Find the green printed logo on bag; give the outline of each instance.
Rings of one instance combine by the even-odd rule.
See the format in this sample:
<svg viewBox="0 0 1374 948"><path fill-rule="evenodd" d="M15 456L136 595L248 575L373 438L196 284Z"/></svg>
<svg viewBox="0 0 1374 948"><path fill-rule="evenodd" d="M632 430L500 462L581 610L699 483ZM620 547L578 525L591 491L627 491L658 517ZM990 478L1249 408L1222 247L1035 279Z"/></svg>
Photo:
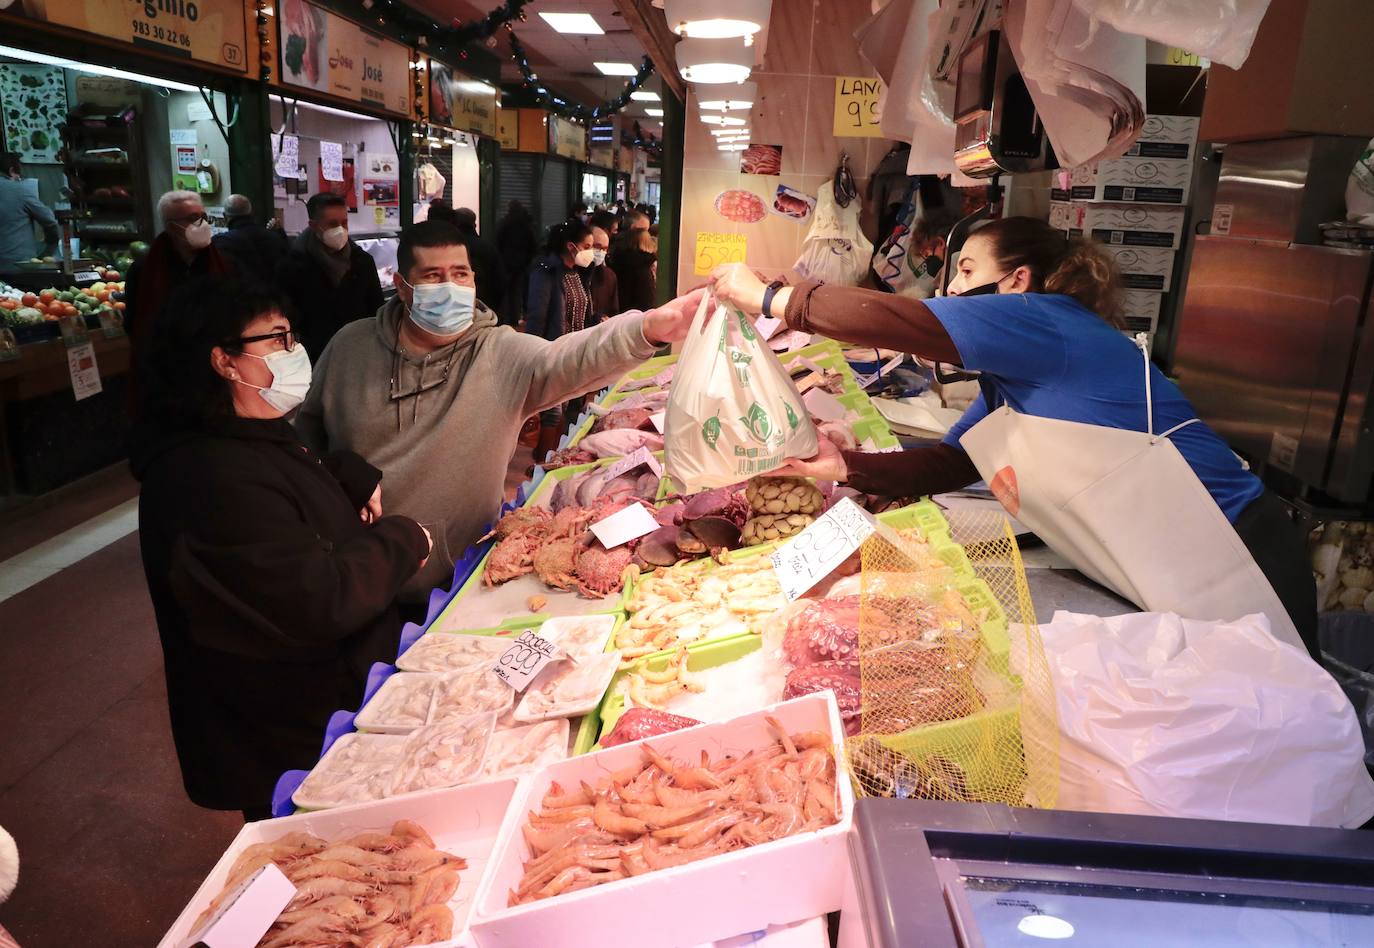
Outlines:
<svg viewBox="0 0 1374 948"><path fill-rule="evenodd" d="M736 313L739 321L741 332L745 339L749 341L754 341L758 338L753 326L748 320L743 313L737 310Z"/></svg>
<svg viewBox="0 0 1374 948"><path fill-rule="evenodd" d="M765 409L756 402L752 403L747 415L740 418L747 428L751 437L761 444L767 444L769 437L772 433L772 424Z"/></svg>
<svg viewBox="0 0 1374 948"><path fill-rule="evenodd" d="M739 380L740 384L747 387L750 383L750 374L749 367L753 361L752 356L740 350L732 348L729 351L729 357L736 375Z"/></svg>
<svg viewBox="0 0 1374 948"><path fill-rule="evenodd" d="M791 431L795 432L799 426L800 420L789 402L783 402Z"/></svg>
<svg viewBox="0 0 1374 948"><path fill-rule="evenodd" d="M721 434L722 429L720 420L718 416L713 416L702 425L702 435L703 439L709 447L714 448Z"/></svg>

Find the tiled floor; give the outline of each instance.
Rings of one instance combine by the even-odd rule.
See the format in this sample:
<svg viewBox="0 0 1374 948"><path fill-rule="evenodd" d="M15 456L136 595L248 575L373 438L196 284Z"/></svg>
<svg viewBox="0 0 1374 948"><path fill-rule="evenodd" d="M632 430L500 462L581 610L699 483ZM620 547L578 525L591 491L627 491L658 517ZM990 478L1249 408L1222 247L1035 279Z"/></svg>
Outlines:
<svg viewBox="0 0 1374 948"><path fill-rule="evenodd" d="M239 814L202 810L185 799L168 724L161 654L141 566L136 529L136 485L121 471L111 471L65 496L60 504L18 513L5 519L0 540L0 719L8 723L0 751L0 824L15 836L21 856L20 883L13 897L0 908L0 922L26 948L155 945L243 823ZM506 477L508 496L523 481L530 451L522 446Z"/></svg>

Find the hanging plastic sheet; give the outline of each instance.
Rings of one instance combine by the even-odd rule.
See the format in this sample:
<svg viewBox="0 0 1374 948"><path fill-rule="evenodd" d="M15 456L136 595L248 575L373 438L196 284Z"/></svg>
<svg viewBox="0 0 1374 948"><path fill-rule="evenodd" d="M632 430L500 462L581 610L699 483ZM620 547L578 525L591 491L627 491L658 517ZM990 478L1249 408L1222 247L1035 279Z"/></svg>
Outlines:
<svg viewBox="0 0 1374 948"><path fill-rule="evenodd" d="M1123 155L1138 136L1144 118L1145 76L1145 39L1095 21L1071 0L1022 0L1007 9L1006 27L1012 51L1062 167L1073 167Z"/></svg>
<svg viewBox="0 0 1374 948"><path fill-rule="evenodd" d="M1136 34L1170 46L1175 46L1235 69L1241 68L1248 56L1261 21L1271 0L1073 0L1076 7L1095 22L1125 33Z"/></svg>

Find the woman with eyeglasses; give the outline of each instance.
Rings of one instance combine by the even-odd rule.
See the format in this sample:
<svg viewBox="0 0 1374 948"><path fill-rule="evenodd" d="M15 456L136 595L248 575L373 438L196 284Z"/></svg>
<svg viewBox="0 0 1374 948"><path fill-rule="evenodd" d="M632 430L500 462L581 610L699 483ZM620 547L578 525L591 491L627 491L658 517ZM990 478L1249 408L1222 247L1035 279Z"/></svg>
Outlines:
<svg viewBox="0 0 1374 948"><path fill-rule="evenodd" d="M163 311L144 359L145 411L130 448L133 471L140 480L140 541L144 567L163 647L171 724L187 794L207 809L241 809L248 820L267 817L275 782L282 771L313 765L332 711L358 707L371 663L395 659L401 623L394 596L427 560L433 542L426 530L411 518L382 515L381 472L347 451L323 458L306 449L285 417L300 403L310 385L311 363L281 303L271 295L226 278L206 277L179 289Z"/></svg>

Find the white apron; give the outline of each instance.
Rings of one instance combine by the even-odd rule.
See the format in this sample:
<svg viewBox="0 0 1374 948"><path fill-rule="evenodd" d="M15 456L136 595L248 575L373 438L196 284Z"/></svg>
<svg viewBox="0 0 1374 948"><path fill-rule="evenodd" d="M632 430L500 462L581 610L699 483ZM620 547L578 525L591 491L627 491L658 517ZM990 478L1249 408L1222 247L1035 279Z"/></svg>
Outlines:
<svg viewBox="0 0 1374 948"><path fill-rule="evenodd" d="M1306 648L1281 601L1231 524L1168 436L1199 420L1194 418L1155 436L1148 356L1139 341L1145 361L1146 433L1027 415L1002 406L961 436L960 442L1004 508L1082 572L1147 611L1176 613L1186 618L1229 621L1262 611L1268 618L1275 637L1306 652Z"/></svg>

